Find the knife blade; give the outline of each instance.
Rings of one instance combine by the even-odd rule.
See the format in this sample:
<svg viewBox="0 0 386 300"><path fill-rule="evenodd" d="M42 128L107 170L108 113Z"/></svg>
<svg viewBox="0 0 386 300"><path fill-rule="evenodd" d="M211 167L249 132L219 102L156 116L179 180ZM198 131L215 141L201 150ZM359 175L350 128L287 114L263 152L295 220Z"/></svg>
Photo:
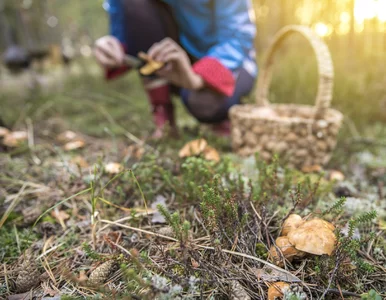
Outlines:
<svg viewBox="0 0 386 300"><path fill-rule="evenodd" d="M126 54L124 58L124 63L130 66L135 68L139 68L143 66L145 63L144 61L134 56L133 56Z"/></svg>

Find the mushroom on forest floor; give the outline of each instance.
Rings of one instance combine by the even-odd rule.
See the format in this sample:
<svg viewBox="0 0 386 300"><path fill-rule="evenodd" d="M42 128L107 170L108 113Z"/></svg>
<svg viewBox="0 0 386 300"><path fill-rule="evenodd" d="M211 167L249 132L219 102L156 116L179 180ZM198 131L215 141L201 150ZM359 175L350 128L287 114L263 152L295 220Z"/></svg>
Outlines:
<svg viewBox="0 0 386 300"><path fill-rule="evenodd" d="M13 148L17 147L21 145L28 140L28 135L26 131L14 131L4 135L3 144L8 147Z"/></svg>
<svg viewBox="0 0 386 300"><path fill-rule="evenodd" d="M275 282L269 287L268 292L268 300L273 300L278 299L283 297L286 291L290 289L290 284L283 282Z"/></svg>
<svg viewBox="0 0 386 300"><path fill-rule="evenodd" d="M283 260L278 250L283 254L281 255L290 262L296 259L303 257L307 254L322 255L326 254L331 255L335 248L336 242L336 237L334 233L335 227L333 224L319 218L315 218L311 220L306 221L296 214L292 214L284 221L282 229L282 236L276 239L276 246L271 246L269 253L270 259L279 266L284 266Z"/></svg>
<svg viewBox="0 0 386 300"><path fill-rule="evenodd" d="M284 266L283 262L282 261L280 253L277 251L277 247L280 250L285 259L286 259L291 262L294 258L300 258L304 256L305 254L304 252L300 251L293 246L290 242L288 238L288 237L283 236L285 237L278 237L276 240L276 246L271 246L269 253L270 258L279 266Z"/></svg>
<svg viewBox="0 0 386 300"><path fill-rule="evenodd" d="M292 214L288 216L288 217L284 222L282 228L281 236L287 236L288 233L293 230L297 228L305 222L300 215L294 214Z"/></svg>
<svg viewBox="0 0 386 300"><path fill-rule="evenodd" d="M335 248L336 241L336 237L333 231L325 224L321 222L313 222L316 220L312 220L305 223L296 229L288 233L288 238L290 243L298 250L304 251L304 252L316 255L322 255L324 254L331 255ZM307 223L312 221L314 225L314 227ZM315 226L315 224L323 224L326 226ZM333 226L332 224L329 225Z"/></svg>

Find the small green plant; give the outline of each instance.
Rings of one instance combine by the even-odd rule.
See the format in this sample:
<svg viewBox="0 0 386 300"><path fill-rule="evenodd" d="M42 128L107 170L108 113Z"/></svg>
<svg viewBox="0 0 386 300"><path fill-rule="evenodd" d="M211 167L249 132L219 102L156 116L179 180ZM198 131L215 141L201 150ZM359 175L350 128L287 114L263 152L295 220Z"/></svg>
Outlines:
<svg viewBox="0 0 386 300"><path fill-rule="evenodd" d="M323 299L326 294L328 289L335 280L339 280L341 278L345 278L347 271L345 262L349 262L357 266L357 273L364 275L375 271L375 267L372 265L366 262L360 257L358 253L361 247L369 243L374 237L371 233L369 237L364 237L360 239L355 238L354 234L356 229L360 226L374 220L377 215L375 211L370 211L372 212L365 213L355 218L350 219L348 223L348 231L346 235L341 232L337 232L337 247L333 256L326 260L315 260L317 269L321 271L319 275L326 280L328 280L328 287L320 298ZM328 278L323 276L323 274L328 274Z"/></svg>
<svg viewBox="0 0 386 300"><path fill-rule="evenodd" d="M14 227L14 230L7 226L0 228L0 261L5 262L9 260L12 261L12 259L16 258L28 248L34 241L38 239L38 237L35 233L31 233L28 229L20 229L16 231L16 227Z"/></svg>
<svg viewBox="0 0 386 300"><path fill-rule="evenodd" d="M327 193L331 190L330 184L324 183L322 180L322 174L306 174L306 175L299 171L280 166L278 156L274 156L272 162L268 163L261 159L260 158L258 152L255 156L256 167L258 171L258 175L257 182L253 182L253 201L267 206L272 205L285 205L292 199L293 211L299 204L303 207L311 206L315 206L323 195Z"/></svg>
<svg viewBox="0 0 386 300"><path fill-rule="evenodd" d="M343 211L345 203L346 203L346 199L347 198L343 197L339 199L333 204L328 208L322 212L323 217L324 216L330 214L339 214Z"/></svg>
<svg viewBox="0 0 386 300"><path fill-rule="evenodd" d="M85 242L82 245L82 249L83 249L87 256L88 257L94 260L101 260L102 258L102 256L93 250L89 244Z"/></svg>
<svg viewBox="0 0 386 300"><path fill-rule="evenodd" d="M364 300L382 300L381 296L374 290L370 290L368 293L361 295L361 299Z"/></svg>
<svg viewBox="0 0 386 300"><path fill-rule="evenodd" d="M347 236L339 235L339 242L341 251L355 263L359 268L361 270L365 272L374 272L374 267L370 264L366 262L358 256L358 251L361 247L369 242L376 237L371 233L368 237L364 237L359 240L354 238L354 233L357 228L361 225L368 223L374 220L377 216L376 211L371 211L360 216L356 218L351 219L348 224L348 232Z"/></svg>
<svg viewBox="0 0 386 300"><path fill-rule="evenodd" d="M236 196L232 196L228 189L222 189L217 176L214 181L213 185L205 185L202 192L200 207L203 214L204 220L209 230L213 233L221 230L230 235L234 234L238 229L240 227L241 221L238 216L238 205L236 200Z"/></svg>
<svg viewBox="0 0 386 300"><path fill-rule="evenodd" d="M189 241L190 233L191 226L189 222L185 220L183 221L181 220L180 213L176 212L172 214L163 206L158 204L157 208L159 211L164 217L168 223L171 227L175 236L180 242L183 247Z"/></svg>

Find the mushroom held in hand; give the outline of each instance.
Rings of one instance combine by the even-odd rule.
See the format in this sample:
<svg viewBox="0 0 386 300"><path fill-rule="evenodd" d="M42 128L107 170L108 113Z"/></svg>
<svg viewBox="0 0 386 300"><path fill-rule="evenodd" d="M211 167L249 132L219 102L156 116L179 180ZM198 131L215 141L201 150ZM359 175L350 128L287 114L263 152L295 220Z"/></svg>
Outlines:
<svg viewBox="0 0 386 300"><path fill-rule="evenodd" d="M328 222L318 219L313 219L315 220L308 221L293 231L289 232L288 237L290 243L297 249L311 254L318 255L322 255L324 254L331 255L335 248L336 241L336 237L333 231L330 229L335 227Z"/></svg>
<svg viewBox="0 0 386 300"><path fill-rule="evenodd" d="M145 65L140 69L140 73L143 75L150 75L164 67L165 63L163 62L159 62L152 59L146 53L142 52L141 52L137 55L144 61L146 61L146 65Z"/></svg>
<svg viewBox="0 0 386 300"><path fill-rule="evenodd" d="M305 222L302 218L302 217L296 214L292 214L288 216L288 217L284 222L282 228L281 236L287 236L289 232L297 228Z"/></svg>
<svg viewBox="0 0 386 300"><path fill-rule="evenodd" d="M283 282L275 282L269 287L268 292L268 300L272 300L281 299L283 298L285 292L290 289L290 284Z"/></svg>

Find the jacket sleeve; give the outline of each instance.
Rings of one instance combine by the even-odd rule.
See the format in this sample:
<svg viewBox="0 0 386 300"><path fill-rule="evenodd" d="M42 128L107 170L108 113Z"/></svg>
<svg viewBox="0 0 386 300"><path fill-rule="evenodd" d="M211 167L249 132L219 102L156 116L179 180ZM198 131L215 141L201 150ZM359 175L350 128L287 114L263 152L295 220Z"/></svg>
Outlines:
<svg viewBox="0 0 386 300"><path fill-rule="evenodd" d="M235 82L232 72L240 68L245 60L249 55L250 51L254 50L254 40L256 32L255 24L252 23L249 14L251 7L250 0L218 0L214 2L213 12L216 32L218 43L209 50L206 56L197 62L193 67L196 73L202 76L205 82L210 86L219 92L228 96L234 94Z"/></svg>
<svg viewBox="0 0 386 300"><path fill-rule="evenodd" d="M106 0L104 3L104 9L108 12L109 16L109 20L110 26L109 30L111 35L117 38L121 43L123 49L126 54L127 45L125 25L124 7L122 0ZM120 76L127 72L130 68L126 66L110 69L105 69L105 79L110 80Z"/></svg>

